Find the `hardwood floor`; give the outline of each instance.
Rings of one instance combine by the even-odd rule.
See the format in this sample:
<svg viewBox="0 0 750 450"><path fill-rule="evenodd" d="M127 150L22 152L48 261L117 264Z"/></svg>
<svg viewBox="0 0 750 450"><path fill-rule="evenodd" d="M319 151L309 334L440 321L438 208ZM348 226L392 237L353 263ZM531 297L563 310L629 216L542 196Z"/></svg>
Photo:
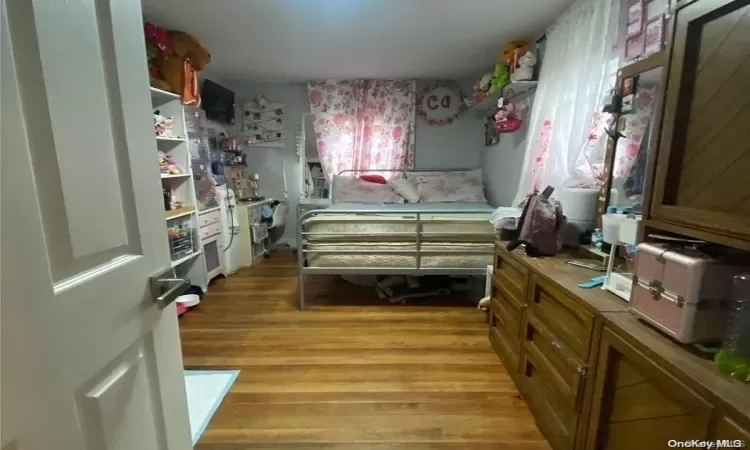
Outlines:
<svg viewBox="0 0 750 450"><path fill-rule="evenodd" d="M334 277L311 277L307 284L309 308L303 312L296 310L297 288L296 265L290 253L275 253L273 257L250 269L245 269L213 286L199 307L182 318L180 323L185 365L193 369L241 369L240 376L195 448L199 450L271 449L276 450L443 450L549 449L523 401L518 398L512 380L490 347L483 315L470 305L457 305L455 301L431 301L431 306L389 305L375 298L371 289L358 288Z"/></svg>

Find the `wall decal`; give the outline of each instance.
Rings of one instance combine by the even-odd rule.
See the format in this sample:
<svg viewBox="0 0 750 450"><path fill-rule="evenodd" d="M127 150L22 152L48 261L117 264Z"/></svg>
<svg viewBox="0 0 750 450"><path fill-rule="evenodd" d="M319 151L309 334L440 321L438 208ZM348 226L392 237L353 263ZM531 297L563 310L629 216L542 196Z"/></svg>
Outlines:
<svg viewBox="0 0 750 450"><path fill-rule="evenodd" d="M431 126L441 126L452 123L462 114L467 110L464 93L461 90L448 84L440 83L428 85L424 90L416 99L417 114L425 120Z"/></svg>

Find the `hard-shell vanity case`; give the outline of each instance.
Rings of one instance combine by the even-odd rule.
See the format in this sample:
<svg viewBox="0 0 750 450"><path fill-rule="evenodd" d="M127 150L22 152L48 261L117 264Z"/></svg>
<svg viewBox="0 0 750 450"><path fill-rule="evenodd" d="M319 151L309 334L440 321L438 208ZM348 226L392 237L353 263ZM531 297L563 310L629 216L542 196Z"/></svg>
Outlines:
<svg viewBox="0 0 750 450"><path fill-rule="evenodd" d="M719 342L723 339L729 301L731 295L733 275L747 271L750 267L727 265L697 251L683 249L675 250L663 245L644 243L638 245L630 309L632 313L679 341L688 344L704 342Z"/></svg>

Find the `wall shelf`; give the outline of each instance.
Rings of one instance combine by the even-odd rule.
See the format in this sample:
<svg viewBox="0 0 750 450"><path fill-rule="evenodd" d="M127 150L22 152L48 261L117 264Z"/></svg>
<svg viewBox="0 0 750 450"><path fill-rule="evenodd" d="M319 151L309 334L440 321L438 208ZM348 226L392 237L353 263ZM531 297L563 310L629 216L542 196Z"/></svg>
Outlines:
<svg viewBox="0 0 750 450"><path fill-rule="evenodd" d="M189 206L184 206L170 211L166 211L166 220L170 220L190 215L196 212L195 207Z"/></svg>
<svg viewBox="0 0 750 450"><path fill-rule="evenodd" d="M284 143L282 138L278 140L271 141L265 142L260 142L248 143L246 147L253 148L284 148Z"/></svg>
<svg viewBox="0 0 750 450"><path fill-rule="evenodd" d="M220 205L215 207L208 208L201 210L198 211L199 214L203 214L212 212L220 210L221 209Z"/></svg>
<svg viewBox="0 0 750 450"><path fill-rule="evenodd" d="M470 109L481 112L483 115L489 111L497 108L497 102L500 97L504 97L506 101L509 101L532 92L536 89L538 82L536 81L521 81L508 83L503 89L493 92L480 101L471 106Z"/></svg>
<svg viewBox="0 0 750 450"><path fill-rule="evenodd" d="M152 104L155 108L159 106L176 100L181 102L181 96L178 94L152 87L150 89Z"/></svg>
<svg viewBox="0 0 750 450"><path fill-rule="evenodd" d="M192 174L186 173L188 174L161 174L161 179L183 179L190 178Z"/></svg>
<svg viewBox="0 0 750 450"><path fill-rule="evenodd" d="M186 138L172 137L168 137L156 136L157 143L158 142L169 142L171 143L186 142Z"/></svg>

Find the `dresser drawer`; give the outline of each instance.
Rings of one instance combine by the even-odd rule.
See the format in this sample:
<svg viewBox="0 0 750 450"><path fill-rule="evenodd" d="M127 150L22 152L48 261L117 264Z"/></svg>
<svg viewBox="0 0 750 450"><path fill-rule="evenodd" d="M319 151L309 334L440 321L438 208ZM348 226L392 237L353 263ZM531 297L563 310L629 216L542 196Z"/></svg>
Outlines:
<svg viewBox="0 0 750 450"><path fill-rule="evenodd" d="M561 404L559 395L547 382L542 376L544 369L533 356L523 349L520 360L520 379L523 395L541 431L554 450L572 449L578 422L578 416L574 411Z"/></svg>
<svg viewBox="0 0 750 450"><path fill-rule="evenodd" d="M532 284L529 308L537 318L541 319L546 326L557 336L561 339L562 343L570 348L585 361L588 357L593 326L594 315L563 292L535 274L532 277Z"/></svg>
<svg viewBox="0 0 750 450"><path fill-rule="evenodd" d="M526 292L529 275L529 270L517 261L513 260L504 248L500 247L496 247L495 254L494 277L500 287L508 297L512 297L517 300L519 304L526 304Z"/></svg>
<svg viewBox="0 0 750 450"><path fill-rule="evenodd" d="M522 346L525 352L533 357L540 372L540 376L544 379L549 387L559 393L561 401L576 412L580 411L586 366L582 360L544 325L533 313L528 313L522 340Z"/></svg>
<svg viewBox="0 0 750 450"><path fill-rule="evenodd" d="M216 210L211 212L199 214L198 222L201 229L202 227L220 222L220 214L221 214L220 210Z"/></svg>
<svg viewBox="0 0 750 450"><path fill-rule="evenodd" d="M201 240L205 240L213 236L217 235L221 233L221 223L215 223L200 228L200 232Z"/></svg>
<svg viewBox="0 0 750 450"><path fill-rule="evenodd" d="M501 317L507 328L515 337L520 337L521 330L522 314L524 307L511 297L506 295L503 291L498 288L496 280L493 280L492 293L490 303L490 307L493 313Z"/></svg>
<svg viewBox="0 0 750 450"><path fill-rule="evenodd" d="M491 310L490 315L489 340L493 348L501 359L506 369L515 379L518 373L520 343L519 339L510 332L501 318Z"/></svg>

